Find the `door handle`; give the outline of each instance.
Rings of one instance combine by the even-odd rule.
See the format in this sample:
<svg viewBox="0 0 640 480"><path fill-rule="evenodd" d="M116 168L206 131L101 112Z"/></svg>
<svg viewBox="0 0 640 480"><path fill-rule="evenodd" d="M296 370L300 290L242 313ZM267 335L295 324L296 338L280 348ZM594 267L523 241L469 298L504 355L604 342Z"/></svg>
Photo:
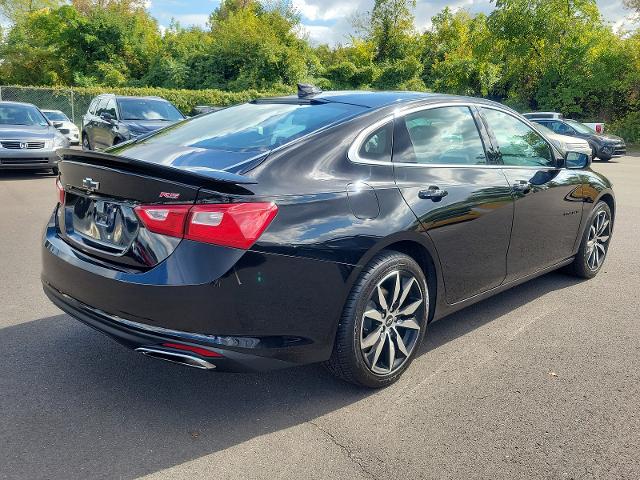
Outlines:
<svg viewBox="0 0 640 480"><path fill-rule="evenodd" d="M529 192L531 188L531 184L526 180L515 180L511 186L513 191L523 193L525 194Z"/></svg>
<svg viewBox="0 0 640 480"><path fill-rule="evenodd" d="M419 191L418 196L422 199L430 199L434 201L439 201L448 194L448 192L436 186L431 186L427 189Z"/></svg>

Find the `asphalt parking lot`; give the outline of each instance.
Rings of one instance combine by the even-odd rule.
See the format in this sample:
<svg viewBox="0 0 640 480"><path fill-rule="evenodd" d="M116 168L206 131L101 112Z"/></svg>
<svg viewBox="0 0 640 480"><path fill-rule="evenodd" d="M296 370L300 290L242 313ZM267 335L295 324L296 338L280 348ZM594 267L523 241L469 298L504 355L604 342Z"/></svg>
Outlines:
<svg viewBox="0 0 640 480"><path fill-rule="evenodd" d="M603 271L593 281L580 281L559 273L551 273L433 324L417 359L398 383L383 391L364 391L335 380L317 365L264 374L213 374L149 359L129 351L58 311L45 297L40 288L40 235L56 197L52 175L0 172L0 479L173 478L492 478L640 478L640 203L640 157L639 153L593 167L613 180L618 204L613 243Z"/></svg>

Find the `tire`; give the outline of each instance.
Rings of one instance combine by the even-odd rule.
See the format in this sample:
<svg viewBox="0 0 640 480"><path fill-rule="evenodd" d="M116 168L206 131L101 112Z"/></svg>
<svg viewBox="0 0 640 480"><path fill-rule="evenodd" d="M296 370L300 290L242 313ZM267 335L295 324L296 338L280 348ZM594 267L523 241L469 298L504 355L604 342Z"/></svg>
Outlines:
<svg viewBox="0 0 640 480"><path fill-rule="evenodd" d="M613 219L610 208L606 202L600 201L596 205L590 215L584 232L583 233L580 246L576 255L573 261L567 268L568 273L581 278L589 279L595 277L602 267L606 258L611 239L613 224Z"/></svg>
<svg viewBox="0 0 640 480"><path fill-rule="evenodd" d="M411 363L425 334L429 309L429 292L424 273L418 264L410 257L399 252L383 251L374 257L361 273L348 296L337 331L332 355L325 365L330 372L342 380L364 387L375 388L385 387L395 382Z"/></svg>
<svg viewBox="0 0 640 480"><path fill-rule="evenodd" d="M92 146L91 145L88 137L86 133L83 132L82 137L82 150L88 150L88 151L92 150Z"/></svg>
<svg viewBox="0 0 640 480"><path fill-rule="evenodd" d="M600 155L599 160L603 162L608 162L610 161L612 157L610 156L601 156Z"/></svg>

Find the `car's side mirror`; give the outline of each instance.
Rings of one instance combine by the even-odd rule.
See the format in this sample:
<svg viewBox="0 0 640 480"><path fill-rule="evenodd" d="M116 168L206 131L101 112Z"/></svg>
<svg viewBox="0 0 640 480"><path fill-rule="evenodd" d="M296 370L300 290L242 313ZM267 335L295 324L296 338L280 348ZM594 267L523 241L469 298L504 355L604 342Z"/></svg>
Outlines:
<svg viewBox="0 0 640 480"><path fill-rule="evenodd" d="M112 122L114 119L112 115L110 113L106 112L102 112L100 115L100 117L104 120L108 122Z"/></svg>
<svg viewBox="0 0 640 480"><path fill-rule="evenodd" d="M62 127L63 127L63 122L53 122L53 126L58 129Z"/></svg>
<svg viewBox="0 0 640 480"><path fill-rule="evenodd" d="M591 161L590 155L583 153L578 152L574 152L568 151L565 156L565 167L568 169L582 169L586 168L590 165Z"/></svg>

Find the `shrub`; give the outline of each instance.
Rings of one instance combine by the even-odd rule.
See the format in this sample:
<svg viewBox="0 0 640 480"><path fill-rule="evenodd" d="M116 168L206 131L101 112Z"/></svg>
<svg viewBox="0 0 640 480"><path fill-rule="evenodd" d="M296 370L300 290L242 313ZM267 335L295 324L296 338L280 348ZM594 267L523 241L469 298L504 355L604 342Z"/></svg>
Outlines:
<svg viewBox="0 0 640 480"><path fill-rule="evenodd" d="M621 136L627 143L640 144L640 111L634 111L629 113L624 117L615 121L608 125L608 132Z"/></svg>

